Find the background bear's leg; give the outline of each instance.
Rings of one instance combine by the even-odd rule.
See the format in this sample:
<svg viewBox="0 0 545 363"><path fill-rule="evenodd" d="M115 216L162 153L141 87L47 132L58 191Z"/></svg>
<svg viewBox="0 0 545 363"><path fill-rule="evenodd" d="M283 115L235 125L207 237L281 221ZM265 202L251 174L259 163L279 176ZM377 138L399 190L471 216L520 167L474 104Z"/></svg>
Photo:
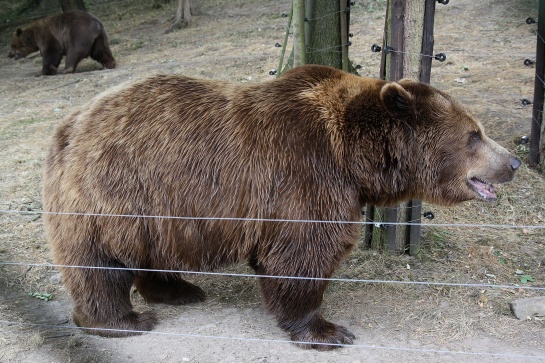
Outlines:
<svg viewBox="0 0 545 363"><path fill-rule="evenodd" d="M62 58L62 52L54 50L47 50L42 53L43 61L43 65L41 75L57 75L57 70Z"/></svg>
<svg viewBox="0 0 545 363"><path fill-rule="evenodd" d="M177 305L197 302L205 300L205 294L203 290L197 286L190 283L182 279L179 275L173 274L150 272L146 272L137 275L135 279L135 286L144 299L149 302L158 303L163 303Z"/></svg>
<svg viewBox="0 0 545 363"><path fill-rule="evenodd" d="M105 34L101 34L95 40L92 46L90 54L91 58L97 61L107 68L112 69L116 67L116 62L109 47L107 38Z"/></svg>
<svg viewBox="0 0 545 363"><path fill-rule="evenodd" d="M79 327L114 329L114 330L85 330L87 333L114 337L134 335L142 331L150 331L157 321L154 312L138 313L134 311L130 299L130 291L134 277L133 272L126 270L75 268L64 268L62 272L64 284L70 292L74 301L73 320ZM92 261L93 266L123 267L118 263L114 263L100 259L94 259L88 255L83 257L88 261ZM70 265L92 265L83 261L71 260ZM132 331L113 331L115 330L130 330Z"/></svg>
<svg viewBox="0 0 545 363"><path fill-rule="evenodd" d="M327 285L327 281L277 278L260 278L259 282L265 303L270 311L275 315L280 327L290 333L291 339L296 342L323 343L321 344L297 344L304 348L312 348L320 350L329 350L337 347L334 345L323 345L327 344L352 344L352 339L356 337L345 328L327 321L322 317L320 309L323 297L323 293ZM295 271L296 267L289 270L286 266L293 266L293 260L290 265L285 264L278 270L260 265L257 269L257 274L287 276L301 276ZM279 263L272 266L279 266Z"/></svg>
<svg viewBox="0 0 545 363"><path fill-rule="evenodd" d="M86 51L84 49L77 47L71 47L67 52L65 64L65 67L63 71L64 74L70 73L74 73L75 71L77 66L82 59L85 58Z"/></svg>

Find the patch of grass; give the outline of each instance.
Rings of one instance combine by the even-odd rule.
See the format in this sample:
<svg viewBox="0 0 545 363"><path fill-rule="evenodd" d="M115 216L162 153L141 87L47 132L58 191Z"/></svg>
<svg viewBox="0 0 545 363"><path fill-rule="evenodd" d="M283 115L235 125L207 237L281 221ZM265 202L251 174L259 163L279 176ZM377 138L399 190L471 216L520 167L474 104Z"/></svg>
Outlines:
<svg viewBox="0 0 545 363"><path fill-rule="evenodd" d="M386 6L386 1L384 0L369 0L361 2L361 6L365 12L370 13L378 12L382 12L385 10ZM356 6L358 5L360 4L356 4Z"/></svg>
<svg viewBox="0 0 545 363"><path fill-rule="evenodd" d="M24 126L31 125L44 121L41 119L39 119L32 117L31 118L18 120L17 123L17 125Z"/></svg>
<svg viewBox="0 0 545 363"><path fill-rule="evenodd" d="M144 41L142 40L137 40L131 44L131 49L136 50L140 49L144 47Z"/></svg>
<svg viewBox="0 0 545 363"><path fill-rule="evenodd" d="M437 227L430 227L427 231L423 236L423 239L429 242L432 248L443 248L445 244L453 233L448 230Z"/></svg>
<svg viewBox="0 0 545 363"><path fill-rule="evenodd" d="M36 333L32 335L29 340L30 340L31 345L35 348L37 348L43 345L45 339L41 333Z"/></svg>
<svg viewBox="0 0 545 363"><path fill-rule="evenodd" d="M448 229L437 227L429 227L424 229L421 238L420 248L418 252L418 258L423 261L427 261L441 259L445 259L451 250L451 246L449 242L452 238L452 232Z"/></svg>

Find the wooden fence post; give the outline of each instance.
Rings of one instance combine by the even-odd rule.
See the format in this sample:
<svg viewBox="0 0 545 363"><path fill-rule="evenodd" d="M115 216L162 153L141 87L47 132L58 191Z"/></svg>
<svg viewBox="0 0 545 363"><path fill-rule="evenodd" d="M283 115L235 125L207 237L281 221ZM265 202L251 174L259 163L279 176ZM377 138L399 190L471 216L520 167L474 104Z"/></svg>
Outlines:
<svg viewBox="0 0 545 363"><path fill-rule="evenodd" d="M306 57L305 34L305 0L293 0L293 22L294 32L293 30L294 44L293 53L294 57L293 62L293 66L295 67L306 64Z"/></svg>
<svg viewBox="0 0 545 363"><path fill-rule="evenodd" d="M528 160L529 165L533 167L539 164L545 169L545 132L543 122L544 93L545 67L545 0L539 0L539 9L537 33L536 56L533 108L531 124L530 149Z"/></svg>
<svg viewBox="0 0 545 363"><path fill-rule="evenodd" d="M348 33L349 21L348 0L339 0L340 27L341 39L342 66L342 71L349 72L348 46L349 38Z"/></svg>
<svg viewBox="0 0 545 363"><path fill-rule="evenodd" d="M436 0L388 0L387 15L381 65L381 78L397 81L405 77L419 80L429 84L433 46L433 28ZM420 243L421 201L414 200L394 208L377 208L367 205L365 214L367 218L375 223L366 226L364 241L373 248L381 246L391 252L400 253L407 251L412 255L417 255ZM390 224L398 222L410 223L407 225L400 225Z"/></svg>

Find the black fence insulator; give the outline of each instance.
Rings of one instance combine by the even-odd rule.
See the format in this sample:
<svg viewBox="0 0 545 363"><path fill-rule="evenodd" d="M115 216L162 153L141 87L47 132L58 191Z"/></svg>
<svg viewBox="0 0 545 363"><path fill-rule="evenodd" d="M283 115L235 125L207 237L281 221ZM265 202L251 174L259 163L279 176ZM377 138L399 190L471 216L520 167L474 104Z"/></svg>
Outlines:
<svg viewBox="0 0 545 363"><path fill-rule="evenodd" d="M279 43L275 43L275 47L281 47L283 46Z"/></svg>
<svg viewBox="0 0 545 363"><path fill-rule="evenodd" d="M284 18L288 17L288 14L284 13L283 14L282 12L281 17Z"/></svg>
<svg viewBox="0 0 545 363"><path fill-rule="evenodd" d="M428 211L424 213L423 212L423 217L429 220L433 220L435 217L434 213L432 211Z"/></svg>
<svg viewBox="0 0 545 363"><path fill-rule="evenodd" d="M349 37L353 37L355 35L353 33L349 33L348 35Z"/></svg>
<svg viewBox="0 0 545 363"><path fill-rule="evenodd" d="M394 51L394 48L390 47L391 46L387 46L384 48L384 52L387 54L389 54Z"/></svg>
<svg viewBox="0 0 545 363"><path fill-rule="evenodd" d="M355 69L362 69L362 66L358 64L358 65L355 66Z"/></svg>
<svg viewBox="0 0 545 363"><path fill-rule="evenodd" d="M536 63L535 62L535 61L530 59L525 59L524 61L524 65L527 66L531 66Z"/></svg>
<svg viewBox="0 0 545 363"><path fill-rule="evenodd" d="M439 53L435 55L434 58L435 59L441 62L444 62L446 59L446 54L442 53Z"/></svg>
<svg viewBox="0 0 545 363"><path fill-rule="evenodd" d="M388 46L385 47L384 50L379 45L375 44L374 43L371 47L371 51L375 53L377 53L383 51L387 53L385 54L388 54L394 51L394 49L392 47Z"/></svg>
<svg viewBox="0 0 545 363"><path fill-rule="evenodd" d="M447 5L449 2L449 0L437 0L439 4L440 3L444 5Z"/></svg>
<svg viewBox="0 0 545 363"><path fill-rule="evenodd" d="M269 71L269 75L274 75L278 72L277 71L276 69L271 69L273 70Z"/></svg>
<svg viewBox="0 0 545 363"><path fill-rule="evenodd" d="M531 105L532 103L533 102L527 99L521 99L521 101L520 101L523 106Z"/></svg>
<svg viewBox="0 0 545 363"><path fill-rule="evenodd" d="M523 144L528 144L530 140L531 139L527 136L525 135L520 138L520 144L525 145Z"/></svg>
<svg viewBox="0 0 545 363"><path fill-rule="evenodd" d="M526 17L526 21L525 19L526 24L536 24L537 22L534 18L530 17L528 17L527 19Z"/></svg>
<svg viewBox="0 0 545 363"><path fill-rule="evenodd" d="M351 7L352 6L356 5L355 1L351 1L353 2L350 2Z"/></svg>
<svg viewBox="0 0 545 363"><path fill-rule="evenodd" d="M377 44L373 44L371 47L371 51L375 53L381 52L382 48L378 45Z"/></svg>

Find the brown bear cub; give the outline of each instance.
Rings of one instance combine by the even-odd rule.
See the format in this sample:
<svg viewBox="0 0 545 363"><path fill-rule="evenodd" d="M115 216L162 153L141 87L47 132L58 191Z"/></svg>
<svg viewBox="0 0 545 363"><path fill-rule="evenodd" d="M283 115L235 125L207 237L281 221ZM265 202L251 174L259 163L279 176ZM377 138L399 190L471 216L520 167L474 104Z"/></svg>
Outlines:
<svg viewBox="0 0 545 363"><path fill-rule="evenodd" d="M58 128L46 161L43 192L47 235L57 264L72 266L92 266L97 268L62 267L63 280L74 301L74 323L103 336L123 336L152 329L157 320L152 312L134 312L129 293L133 285L148 302L182 304L204 300L205 292L176 273L129 269L208 271L247 260L258 275L328 278L357 242L360 226L341 221L358 221L364 204L390 205L412 198L448 205L476 198L496 200L493 184L509 182L522 162L485 135L483 128L455 99L431 86L407 80L398 83L356 76L325 66L305 66L293 69L276 80L259 84L235 84L163 74L104 94L66 119ZM265 305L292 340L317 349L330 349L336 345L353 343L354 335L344 327L323 319L321 309L323 294L328 282L320 279L260 278L259 283Z"/></svg>
<svg viewBox="0 0 545 363"><path fill-rule="evenodd" d="M90 57L109 69L115 68L116 62L109 47L108 38L103 25L96 17L84 11L69 11L58 15L41 18L22 28L17 29L12 39L9 57L17 59L25 57L29 54L39 50L43 59L42 75L57 75L57 69L63 56L66 56L64 73L73 73L81 60Z"/></svg>

